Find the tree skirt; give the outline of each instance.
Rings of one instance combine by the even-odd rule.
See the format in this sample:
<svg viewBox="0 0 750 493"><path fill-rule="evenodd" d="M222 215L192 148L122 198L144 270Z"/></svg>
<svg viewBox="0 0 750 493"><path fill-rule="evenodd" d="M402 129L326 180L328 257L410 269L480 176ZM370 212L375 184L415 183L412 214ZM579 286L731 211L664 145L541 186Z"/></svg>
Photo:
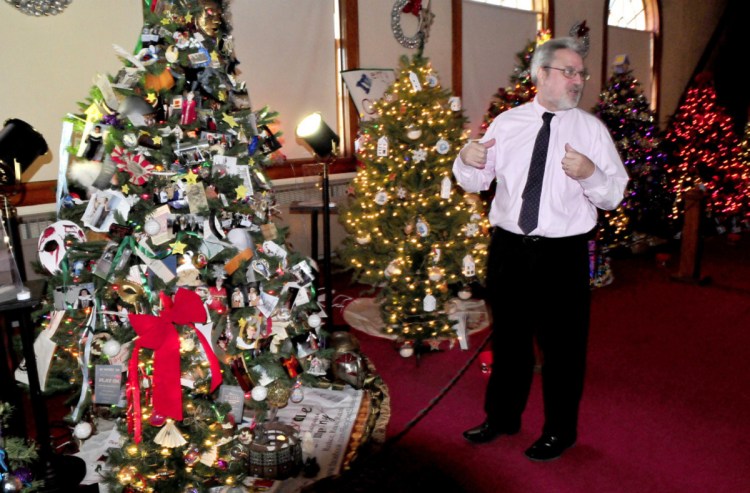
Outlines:
<svg viewBox="0 0 750 493"><path fill-rule="evenodd" d="M367 297L362 297L353 300L347 304L343 311L343 318L348 325L369 335L386 338L394 339L398 336L386 334L384 330L385 325L382 320L379 308L375 298ZM447 304L447 309L451 313L450 318L457 321L456 328L460 338L462 329L468 334L474 333L487 328L490 324L489 313L483 300L473 299L463 300L454 297Z"/></svg>

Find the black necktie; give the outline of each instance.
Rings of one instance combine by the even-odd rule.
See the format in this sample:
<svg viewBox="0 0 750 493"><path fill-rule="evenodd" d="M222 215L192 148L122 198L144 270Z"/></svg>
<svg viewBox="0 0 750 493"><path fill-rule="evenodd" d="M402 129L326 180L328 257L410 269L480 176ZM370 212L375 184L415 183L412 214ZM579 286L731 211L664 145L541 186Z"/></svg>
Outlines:
<svg viewBox="0 0 750 493"><path fill-rule="evenodd" d="M539 205L546 160L550 133L550 122L555 113L546 112L542 115L544 122L536 137L526 184L522 196L522 205L518 223L522 231L527 234L536 228L538 221Z"/></svg>

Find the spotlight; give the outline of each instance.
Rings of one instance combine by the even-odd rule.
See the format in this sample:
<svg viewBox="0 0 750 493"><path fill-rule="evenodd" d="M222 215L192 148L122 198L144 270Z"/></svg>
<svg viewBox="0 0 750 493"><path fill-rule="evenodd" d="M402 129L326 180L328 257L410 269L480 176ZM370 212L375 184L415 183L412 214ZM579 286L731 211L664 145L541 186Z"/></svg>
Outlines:
<svg viewBox="0 0 750 493"><path fill-rule="evenodd" d="M18 119L7 119L0 133L0 186L12 185L21 180L22 173L39 157L47 153L48 149L47 143L40 133L27 123Z"/></svg>
<svg viewBox="0 0 750 493"><path fill-rule="evenodd" d="M322 161L323 172L322 177L322 198L324 257L324 275L325 311L329 326L329 330L333 330L333 321L332 304L331 263L330 200L329 181L329 164L336 158L338 145L340 141L339 137L323 120L320 113L316 112L305 117L298 125L296 129L296 136L303 141L314 155Z"/></svg>
<svg viewBox="0 0 750 493"><path fill-rule="evenodd" d="M337 147L340 141L339 137L326 123L319 112L315 112L305 117L298 125L296 131L296 135L306 144L313 154L322 159L335 157Z"/></svg>

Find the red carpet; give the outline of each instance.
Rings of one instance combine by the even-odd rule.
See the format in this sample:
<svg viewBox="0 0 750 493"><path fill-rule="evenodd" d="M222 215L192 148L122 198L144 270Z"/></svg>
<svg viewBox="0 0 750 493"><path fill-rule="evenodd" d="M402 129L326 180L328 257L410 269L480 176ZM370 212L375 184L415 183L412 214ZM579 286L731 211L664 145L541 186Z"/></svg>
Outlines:
<svg viewBox="0 0 750 493"><path fill-rule="evenodd" d="M659 265L652 254L613 260L614 284L594 291L587 381L581 411L578 444L552 463L532 463L522 453L540 435L542 416L539 381L536 377L520 434L475 446L463 440L462 431L483 421L482 401L486 381L477 361L427 415L383 453L361 461L335 485L321 486L314 491L439 491L493 493L523 493L636 492L640 493L733 492L750 491L750 363L750 239L744 238L737 244L729 244L725 236L706 240L701 273L712 278L707 286L673 281L670 274L676 271L678 251L666 266ZM471 336L469 351L455 349L423 355L418 365L416 358L401 358L391 342L355 331L364 352L374 364L390 389L392 415L387 436L394 437L431 402L461 369L487 334L487 330Z"/></svg>

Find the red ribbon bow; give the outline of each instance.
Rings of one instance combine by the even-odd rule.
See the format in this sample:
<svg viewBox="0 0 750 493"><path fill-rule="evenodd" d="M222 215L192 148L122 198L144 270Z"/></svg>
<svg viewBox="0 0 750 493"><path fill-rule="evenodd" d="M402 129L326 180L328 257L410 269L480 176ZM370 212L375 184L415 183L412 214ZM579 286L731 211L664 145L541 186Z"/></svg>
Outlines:
<svg viewBox="0 0 750 493"><path fill-rule="evenodd" d="M194 323L206 323L207 313L199 294L181 287L176 293L173 301L166 296L161 296L163 308L159 316L143 314L129 314L129 320L138 336L134 342L133 352L129 361L128 384L128 396L132 410L129 421L129 432L134 435L135 442L140 444L142 425L141 421L140 388L138 377L139 350L145 348L154 350L153 377L153 414L172 418L178 421L183 419L180 359L180 337L175 325L188 325L195 330L209 360L211 372L211 392L223 382L218 360L205 336L195 328Z"/></svg>
<svg viewBox="0 0 750 493"><path fill-rule="evenodd" d="M422 0L411 0L406 3L406 5L402 8L402 12L407 13L411 13L416 16L418 16L422 6L421 7Z"/></svg>

